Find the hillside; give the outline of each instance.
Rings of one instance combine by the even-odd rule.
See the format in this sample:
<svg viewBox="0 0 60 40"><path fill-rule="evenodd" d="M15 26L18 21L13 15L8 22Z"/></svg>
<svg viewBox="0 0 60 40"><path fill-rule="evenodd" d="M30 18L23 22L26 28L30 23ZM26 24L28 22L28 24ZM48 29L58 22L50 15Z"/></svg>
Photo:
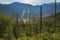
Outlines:
<svg viewBox="0 0 60 40"><path fill-rule="evenodd" d="M15 15L15 17L17 13L20 19L21 18L24 8L25 10L24 18L26 18L28 14L27 12L28 10L28 6L30 8L31 16L40 16L40 6L42 5L39 5L33 6L29 4L25 4L17 2L15 2L11 4L0 4L0 12L4 13L5 15L10 16L10 17ZM54 9L55 5L54 3L50 3L48 4L43 4L42 6L43 16L48 16L52 14L53 12L54 14L54 11L55 7ZM60 10L60 3L58 1L57 3L57 12L59 12Z"/></svg>

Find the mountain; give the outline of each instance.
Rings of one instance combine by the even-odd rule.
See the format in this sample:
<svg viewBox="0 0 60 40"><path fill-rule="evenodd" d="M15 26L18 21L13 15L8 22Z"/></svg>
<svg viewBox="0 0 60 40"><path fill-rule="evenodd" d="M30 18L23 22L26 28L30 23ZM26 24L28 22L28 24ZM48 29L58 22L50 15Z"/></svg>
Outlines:
<svg viewBox="0 0 60 40"><path fill-rule="evenodd" d="M44 4L43 7L43 15L51 15L55 13L55 3L50 3L48 4ZM58 1L56 4L56 11L57 13L60 12L60 3Z"/></svg>
<svg viewBox="0 0 60 40"><path fill-rule="evenodd" d="M13 2L15 3L7 4L0 4L0 12L4 13L6 15L12 17L13 16L17 17L16 16L17 13L20 19L21 18L23 11L25 8L25 12L24 17L26 18L28 14L27 11L28 13L28 8L30 8L31 17L32 16L39 16L40 14L40 8L41 4L40 6L38 5L34 6L29 4L25 4L17 2ZM55 7L54 9L55 5L54 3L50 3L48 4L43 4L42 6L42 10L43 16L48 16L52 14L53 12L54 14L54 11ZM56 10L57 8L57 12L60 12L60 3L58 1L57 6Z"/></svg>

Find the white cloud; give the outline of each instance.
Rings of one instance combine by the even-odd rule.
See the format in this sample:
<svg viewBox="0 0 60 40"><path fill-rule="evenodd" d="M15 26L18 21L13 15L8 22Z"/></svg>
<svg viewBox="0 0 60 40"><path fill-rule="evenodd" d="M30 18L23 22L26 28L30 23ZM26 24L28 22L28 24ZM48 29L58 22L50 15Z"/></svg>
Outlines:
<svg viewBox="0 0 60 40"><path fill-rule="evenodd" d="M4 4L8 4L14 2L19 2L28 4L35 5L40 5L44 3L50 3L56 1L54 0L0 0L0 3ZM60 0L55 0L58 2L60 2Z"/></svg>
<svg viewBox="0 0 60 40"><path fill-rule="evenodd" d="M43 4L43 0L18 0L16 1L20 2L33 5L39 5Z"/></svg>

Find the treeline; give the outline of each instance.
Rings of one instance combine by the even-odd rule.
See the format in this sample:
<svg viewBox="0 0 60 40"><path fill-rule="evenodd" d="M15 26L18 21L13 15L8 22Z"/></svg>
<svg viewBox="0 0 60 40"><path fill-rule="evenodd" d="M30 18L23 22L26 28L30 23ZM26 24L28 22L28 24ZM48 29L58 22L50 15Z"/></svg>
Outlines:
<svg viewBox="0 0 60 40"><path fill-rule="evenodd" d="M35 20L31 19L33 20L32 23L24 23L22 19L19 23L18 18L14 23L13 20L11 18L7 17L4 15L0 13L0 40L60 40L60 13L57 14L57 19L55 19L55 16L54 16L43 18L42 22L42 26L41 27L40 23L41 25L40 20L37 20L33 19ZM56 20L56 21L55 22L55 20Z"/></svg>

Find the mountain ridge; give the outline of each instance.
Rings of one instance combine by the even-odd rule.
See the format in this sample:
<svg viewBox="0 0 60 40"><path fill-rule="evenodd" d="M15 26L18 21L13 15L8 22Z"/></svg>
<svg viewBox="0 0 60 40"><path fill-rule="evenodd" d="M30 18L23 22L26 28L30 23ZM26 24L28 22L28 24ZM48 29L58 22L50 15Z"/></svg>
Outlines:
<svg viewBox="0 0 60 40"><path fill-rule="evenodd" d="M16 14L18 13L19 17L21 17L24 9L25 9L25 13L24 17L27 17L28 12L27 14L28 8L29 7L30 8L31 16L40 16L40 8L41 4L39 7L39 5L35 6L29 5L31 4L27 4L16 2L6 5L7 4L0 4L0 12L1 12L9 16L10 16L10 13L12 15L13 14L14 16L14 12ZM50 14L54 13L54 11L55 7L54 9L55 5L54 3L48 3L50 4L45 4L41 5L44 6L42 7L43 13L42 11L43 15L43 16L52 15ZM57 12L60 12L60 5L59 7L60 3L59 1L57 4L56 2L57 6ZM16 16L16 15L15 15L15 16Z"/></svg>

